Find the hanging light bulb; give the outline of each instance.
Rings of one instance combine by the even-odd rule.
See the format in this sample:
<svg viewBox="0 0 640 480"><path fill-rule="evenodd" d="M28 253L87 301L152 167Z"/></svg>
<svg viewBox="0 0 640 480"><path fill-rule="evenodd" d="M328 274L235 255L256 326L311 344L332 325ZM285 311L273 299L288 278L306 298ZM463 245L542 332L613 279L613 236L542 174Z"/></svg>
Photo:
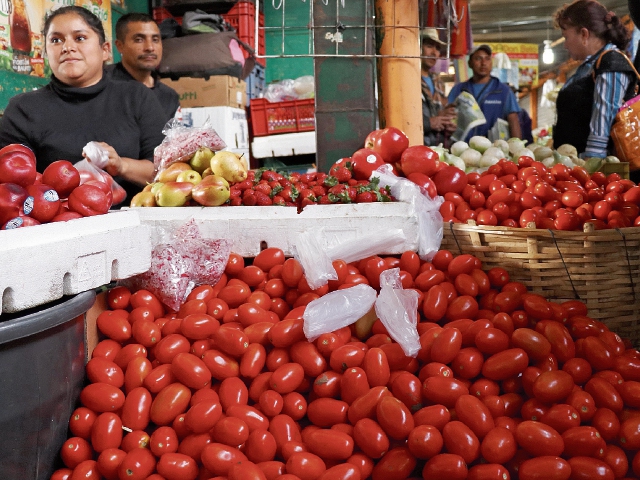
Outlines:
<svg viewBox="0 0 640 480"><path fill-rule="evenodd" d="M542 60L544 64L552 64L554 61L554 53L552 48L551 45L552 42L549 40L544 40L544 47L542 56Z"/></svg>

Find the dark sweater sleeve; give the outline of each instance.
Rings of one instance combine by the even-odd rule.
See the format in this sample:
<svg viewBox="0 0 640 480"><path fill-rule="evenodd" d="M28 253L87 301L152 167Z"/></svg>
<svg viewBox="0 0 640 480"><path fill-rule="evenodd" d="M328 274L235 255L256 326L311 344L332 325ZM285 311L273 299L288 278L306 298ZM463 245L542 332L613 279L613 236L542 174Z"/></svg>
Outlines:
<svg viewBox="0 0 640 480"><path fill-rule="evenodd" d="M3 114L0 118L0 148L13 143L20 143L34 149L33 140L29 135L30 125L29 118L20 107L19 96L11 98Z"/></svg>

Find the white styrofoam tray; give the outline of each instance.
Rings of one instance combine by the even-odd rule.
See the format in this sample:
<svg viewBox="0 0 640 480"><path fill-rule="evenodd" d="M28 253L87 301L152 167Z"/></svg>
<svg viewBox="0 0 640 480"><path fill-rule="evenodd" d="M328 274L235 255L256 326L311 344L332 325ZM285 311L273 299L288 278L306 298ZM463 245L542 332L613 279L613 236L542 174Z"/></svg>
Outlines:
<svg viewBox="0 0 640 480"><path fill-rule="evenodd" d="M316 152L316 131L305 132L291 133L263 136L254 138L251 144L251 150L254 158L282 157L308 154L312 154Z"/></svg>
<svg viewBox="0 0 640 480"><path fill-rule="evenodd" d="M348 240L371 238L389 231L402 230L404 240L382 254L398 254L408 250L417 251L419 231L417 217L413 214L411 205L399 202L381 203L313 205L305 207L299 215L296 208L276 206L198 207L164 207L136 209L143 224L149 225L159 237L161 232L174 230L191 218L195 220L203 237L232 239L234 252L245 257L255 257L263 248L274 247L282 249L287 256L291 256L300 233L314 229L322 229L322 247L330 248Z"/></svg>
<svg viewBox="0 0 640 480"><path fill-rule="evenodd" d="M72 295L108 284L112 281L127 278L147 271L150 266L151 252L150 227L141 223L138 212L122 210L103 215L4 231L0 231L0 292L2 296L0 314L16 312L57 300L64 295Z"/></svg>

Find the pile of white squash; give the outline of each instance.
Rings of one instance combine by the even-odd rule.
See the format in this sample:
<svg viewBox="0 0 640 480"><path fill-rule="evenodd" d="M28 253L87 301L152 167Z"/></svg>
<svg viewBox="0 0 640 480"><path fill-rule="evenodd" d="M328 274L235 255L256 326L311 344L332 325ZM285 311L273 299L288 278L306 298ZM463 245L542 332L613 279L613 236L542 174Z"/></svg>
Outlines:
<svg viewBox="0 0 640 480"><path fill-rule="evenodd" d="M507 140L498 139L492 143L488 138L481 136L473 136L468 143L461 141L457 141L448 149L438 146L429 147L437 152L441 160L466 172L483 172L503 158L516 162L520 156L528 156L550 168L555 164L561 163L570 168L577 166L582 166L590 173L600 170L604 163L620 163L619 159L613 155L603 158L596 157L584 159L578 157L578 152L574 146L567 144L562 145L556 149L537 143L531 143L526 146L526 141L516 138L511 138Z"/></svg>

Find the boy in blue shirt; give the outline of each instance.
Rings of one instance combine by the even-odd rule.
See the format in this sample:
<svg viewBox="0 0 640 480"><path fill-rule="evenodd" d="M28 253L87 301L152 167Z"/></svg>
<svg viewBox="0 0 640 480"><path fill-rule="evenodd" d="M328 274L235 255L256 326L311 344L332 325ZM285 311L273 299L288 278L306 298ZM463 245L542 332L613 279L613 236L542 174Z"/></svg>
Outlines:
<svg viewBox="0 0 640 480"><path fill-rule="evenodd" d="M518 115L520 109L515 96L509 86L501 82L498 78L491 76L492 64L492 50L488 45L482 44L471 51L468 63L474 75L470 80L455 85L449 93L448 100L449 104L453 104L463 90L473 95L485 116L487 122L472 129L464 140L468 142L471 137L477 135L486 137L496 121L500 118L507 121L509 125L509 137L521 138L521 130Z"/></svg>

